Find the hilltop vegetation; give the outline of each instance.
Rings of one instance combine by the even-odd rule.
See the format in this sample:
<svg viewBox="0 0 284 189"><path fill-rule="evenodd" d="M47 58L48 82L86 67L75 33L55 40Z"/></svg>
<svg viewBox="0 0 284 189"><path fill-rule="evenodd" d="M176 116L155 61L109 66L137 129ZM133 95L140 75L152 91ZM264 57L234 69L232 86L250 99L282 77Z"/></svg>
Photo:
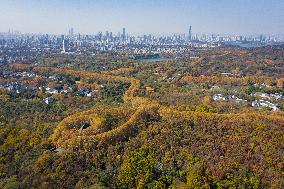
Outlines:
<svg viewBox="0 0 284 189"><path fill-rule="evenodd" d="M99 58L63 56L53 57L41 57L36 64L17 64L2 67L2 81L7 86L17 83L15 90L3 87L0 91L0 188L156 188L284 188L284 145L283 80L284 76L283 49L279 48L272 50L268 47L260 49L247 49L229 48L204 51L194 51L192 56L186 56L181 59L150 63L115 60L111 62L111 57L105 56ZM277 105L277 112L269 107L252 107L251 102L263 102L265 100ZM25 72L37 75L32 77L21 76L15 80L9 76L14 72L21 73ZM214 99L214 95L221 94L229 98ZM270 94L263 99L258 93ZM17 85L30 86L23 90ZM28 90L32 86L33 91Z"/></svg>

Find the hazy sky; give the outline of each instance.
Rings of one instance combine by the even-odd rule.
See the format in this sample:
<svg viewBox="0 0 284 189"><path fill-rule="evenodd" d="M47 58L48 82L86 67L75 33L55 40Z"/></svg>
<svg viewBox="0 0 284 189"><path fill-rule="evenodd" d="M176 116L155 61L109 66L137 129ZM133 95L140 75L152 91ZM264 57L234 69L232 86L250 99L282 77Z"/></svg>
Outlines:
<svg viewBox="0 0 284 189"><path fill-rule="evenodd" d="M280 34L284 35L284 0L0 0L0 31L8 31L9 28L25 32L48 33L67 33L69 28L73 27L76 33L92 34L101 31L107 30L116 32L121 31L124 26L129 33L186 33L190 24L192 25L194 33L211 33L234 34Z"/></svg>

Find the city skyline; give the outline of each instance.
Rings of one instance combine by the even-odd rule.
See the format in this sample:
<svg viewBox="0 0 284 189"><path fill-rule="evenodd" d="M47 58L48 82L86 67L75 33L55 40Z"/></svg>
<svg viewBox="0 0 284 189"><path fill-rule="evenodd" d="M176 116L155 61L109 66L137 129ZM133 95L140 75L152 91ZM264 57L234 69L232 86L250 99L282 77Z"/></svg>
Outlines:
<svg viewBox="0 0 284 189"><path fill-rule="evenodd" d="M29 0L25 1L13 0L14 1L2 2L0 6L1 10L0 17L0 32L6 32L10 29L18 30L24 33L40 33L61 34L65 33L71 28L75 28L75 33L93 34L102 31L107 31L122 32L121 29L126 27L127 33L136 34L148 34L146 33L161 34L187 33L189 26L193 26L193 33L208 33L246 35L260 34L279 35L284 35L283 11L284 7L284 1L276 0L269 1L265 0L255 1L237 0L233 2L228 2L223 0L213 3L208 0L204 0L197 2L189 0L167 1L145 1L111 0L106 2L99 0L93 2L88 0L78 1L54 1L56 0L47 1L43 0L39 1Z"/></svg>

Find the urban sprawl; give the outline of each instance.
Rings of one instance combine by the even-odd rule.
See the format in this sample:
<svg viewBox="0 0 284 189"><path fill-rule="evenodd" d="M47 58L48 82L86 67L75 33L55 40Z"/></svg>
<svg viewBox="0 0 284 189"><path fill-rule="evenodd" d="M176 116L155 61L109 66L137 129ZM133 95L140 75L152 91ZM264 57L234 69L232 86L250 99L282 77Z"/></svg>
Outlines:
<svg viewBox="0 0 284 189"><path fill-rule="evenodd" d="M248 36L232 35L224 36L216 34L193 34L191 25L187 34L175 34L166 36L148 35L138 35L136 36L128 34L125 28L123 28L121 33L114 34L113 32L108 31L99 33L92 35L83 35L79 33L75 33L73 27L69 30L67 35L33 34L22 34L21 32L9 30L9 32L4 33L0 33L0 64L4 64L16 62L30 62L36 55L49 53L54 54L58 53L65 54L81 54L96 55L102 53L109 52L115 54L123 55L129 58L137 59L158 58L162 56L169 56L177 58L177 57L193 48L211 48L229 45L237 45L245 47L253 47L278 44L283 41L283 37L262 35Z"/></svg>

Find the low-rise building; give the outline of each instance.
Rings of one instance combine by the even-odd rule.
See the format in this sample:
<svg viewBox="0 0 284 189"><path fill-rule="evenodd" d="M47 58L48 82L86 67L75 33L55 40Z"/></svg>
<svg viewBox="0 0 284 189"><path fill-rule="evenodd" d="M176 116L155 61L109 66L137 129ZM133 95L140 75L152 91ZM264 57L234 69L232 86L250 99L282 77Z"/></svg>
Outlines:
<svg viewBox="0 0 284 189"><path fill-rule="evenodd" d="M226 100L226 98L221 94L214 94L213 97L214 102L215 101L220 100Z"/></svg>
<svg viewBox="0 0 284 189"><path fill-rule="evenodd" d="M256 108L266 107L270 108L274 111L278 111L280 110L278 105L276 104L274 104L268 101L262 100L255 100L257 101L253 101L251 105L253 106L251 107L258 107Z"/></svg>

